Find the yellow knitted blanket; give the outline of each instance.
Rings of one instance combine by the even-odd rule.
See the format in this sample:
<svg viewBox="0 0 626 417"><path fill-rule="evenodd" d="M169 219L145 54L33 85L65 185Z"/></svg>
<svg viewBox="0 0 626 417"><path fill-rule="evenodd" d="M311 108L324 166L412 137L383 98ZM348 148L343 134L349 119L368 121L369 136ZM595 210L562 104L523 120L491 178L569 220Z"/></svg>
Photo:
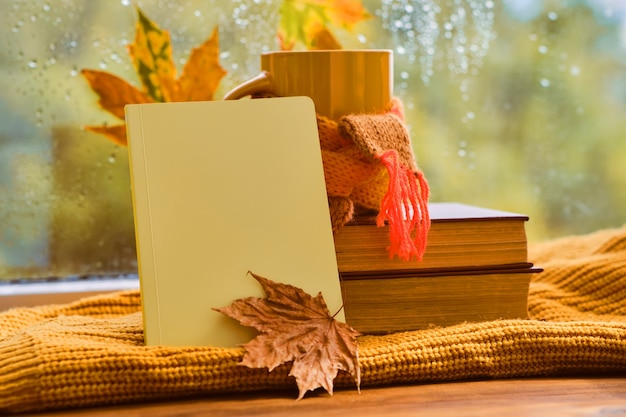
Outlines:
<svg viewBox="0 0 626 417"><path fill-rule="evenodd" d="M366 336L359 339L360 363L363 387L387 384L453 380L473 378L502 378L527 376L617 373L626 372L626 228L596 232L589 235L565 238L531 246L530 259L545 269L544 273L536 275L530 287L529 303L530 319L493 321L380 336ZM13 309L0 314L0 413L34 411L184 397L194 395L281 389L295 389L295 384L284 365L270 373L263 369L252 370L237 364L243 358L241 349L144 347L139 295L137 290L83 299L72 304ZM341 374L335 385L353 387L353 380Z"/></svg>

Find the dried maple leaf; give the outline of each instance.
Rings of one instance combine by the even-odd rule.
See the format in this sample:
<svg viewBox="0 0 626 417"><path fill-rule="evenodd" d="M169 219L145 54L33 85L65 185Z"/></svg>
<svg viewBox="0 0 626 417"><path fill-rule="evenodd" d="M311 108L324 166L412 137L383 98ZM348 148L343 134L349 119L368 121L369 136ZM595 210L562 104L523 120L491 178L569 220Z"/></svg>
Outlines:
<svg viewBox="0 0 626 417"><path fill-rule="evenodd" d="M355 24L371 17L362 4L361 0L284 0L281 9L281 16L278 34L281 50L291 50L297 42L301 42L309 49L340 49L341 45L339 43L328 29L328 25L332 24L346 29L351 30Z"/></svg>
<svg viewBox="0 0 626 417"><path fill-rule="evenodd" d="M172 55L170 33L161 29L137 8L138 17L134 42L127 47L142 86L142 91L116 76L103 71L85 70L81 72L100 99L99 106L124 122L124 105L129 104L138 104L152 102L194 101L213 101L215 91L226 72L219 64L219 40L217 27L212 33L208 40L193 50L180 78L176 78L177 74ZM105 135L116 143L123 145L127 144L125 124L113 126L85 126L86 130Z"/></svg>
<svg viewBox="0 0 626 417"><path fill-rule="evenodd" d="M349 326L334 319L330 314L321 293L313 297L297 287L275 282L249 272L261 285L266 294L266 298L252 297L236 300L230 306L214 309L238 321L243 325L254 328L262 333L244 345L245 353L241 364L253 368L268 368L270 372L283 363L293 362L289 375L295 377L299 391L299 400L309 391L322 387L331 395L333 391L333 381L340 369L347 372L355 379L358 389L360 385L360 370L358 364L357 332Z"/></svg>

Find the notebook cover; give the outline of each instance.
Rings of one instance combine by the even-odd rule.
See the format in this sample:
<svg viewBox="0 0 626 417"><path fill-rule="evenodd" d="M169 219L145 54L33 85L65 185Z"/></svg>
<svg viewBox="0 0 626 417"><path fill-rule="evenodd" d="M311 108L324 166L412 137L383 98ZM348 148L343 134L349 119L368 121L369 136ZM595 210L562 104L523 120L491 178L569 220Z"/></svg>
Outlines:
<svg viewBox="0 0 626 417"><path fill-rule="evenodd" d="M232 101L136 104L126 106L126 114L145 337L146 345L193 346L206 345L231 347L248 341L255 333L211 308L229 305L235 299L253 296L264 297L261 286L249 275L248 270L272 280L298 286L313 296L321 292L332 314L340 310L342 301L327 200L315 113L312 101L305 97L293 97ZM344 321L343 310L336 318Z"/></svg>

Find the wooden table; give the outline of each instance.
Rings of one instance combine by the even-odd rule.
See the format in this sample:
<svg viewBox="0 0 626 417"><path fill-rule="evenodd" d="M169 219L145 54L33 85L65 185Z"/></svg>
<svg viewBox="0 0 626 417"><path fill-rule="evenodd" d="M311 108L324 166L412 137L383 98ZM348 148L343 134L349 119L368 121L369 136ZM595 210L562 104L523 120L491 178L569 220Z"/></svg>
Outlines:
<svg viewBox="0 0 626 417"><path fill-rule="evenodd" d="M626 377L591 377L587 378L546 378L476 381L373 388L364 388L360 395L354 390L337 391L331 398L323 392L309 393L302 401L294 401L296 392L198 398L167 402L96 408L50 413L45 415L90 416L217 416L235 417L240 416L338 416L342 417L361 416L426 416L449 417L476 416L484 417L495 416L515 417L520 416L547 417L570 416L584 416L607 417L626 416Z"/></svg>

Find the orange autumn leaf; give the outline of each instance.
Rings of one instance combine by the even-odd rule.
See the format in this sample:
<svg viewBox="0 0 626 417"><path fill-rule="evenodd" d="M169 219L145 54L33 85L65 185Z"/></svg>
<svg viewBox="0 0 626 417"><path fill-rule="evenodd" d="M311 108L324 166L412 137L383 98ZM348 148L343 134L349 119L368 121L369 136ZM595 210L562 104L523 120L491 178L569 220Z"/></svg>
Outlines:
<svg viewBox="0 0 626 417"><path fill-rule="evenodd" d="M315 50L328 50L341 49L341 46L332 33L325 27L321 27L317 30L311 32L311 44L308 49Z"/></svg>
<svg viewBox="0 0 626 417"><path fill-rule="evenodd" d="M84 70L80 73L88 82L93 90L100 96L99 103L102 108L121 120L125 120L124 111L124 106L129 103L147 103L152 102L152 99L119 77L103 71L88 70ZM85 130L104 135L115 143L123 146L127 146L126 126L124 124L113 126L84 126Z"/></svg>
<svg viewBox="0 0 626 417"><path fill-rule="evenodd" d="M252 273L250 273L261 285L266 294L266 298L252 297L236 300L230 306L214 309L239 321L242 325L254 328L262 333L244 345L245 353L241 364L253 368L268 368L270 372L285 362L293 362L289 375L295 377L299 390L298 400L302 398L307 392L322 387L332 396L334 380L340 370L348 372L360 387L360 373L356 337L359 333L346 324L339 322L332 317L321 294L313 297L297 287L275 282Z"/></svg>
<svg viewBox="0 0 626 417"><path fill-rule="evenodd" d="M219 65L219 39L217 27L215 28L210 38L203 44L199 47L193 49L189 59L183 70L183 73L178 82L176 101L208 101L213 100L215 92L222 78L226 75L226 71Z"/></svg>
<svg viewBox="0 0 626 417"><path fill-rule="evenodd" d="M126 124L121 125L107 126L85 126L84 129L91 132L101 134L105 136L118 145L127 146L127 139Z"/></svg>
<svg viewBox="0 0 626 417"><path fill-rule="evenodd" d="M371 17L362 4L361 0L284 0L281 9L281 16L278 34L281 49L290 50L299 42L303 43L307 49L340 49L341 46L330 32L327 25L332 24L351 31L355 24Z"/></svg>
<svg viewBox="0 0 626 417"><path fill-rule="evenodd" d="M193 101L213 100L214 94L226 72L219 64L219 40L217 28L214 29L208 40L198 47L194 48L180 78L176 78L177 73L172 56L170 33L160 28L137 8L138 18L134 42L127 47L142 86L142 90L137 89L127 82L116 76L106 72L85 69L81 72L99 98L101 107L119 119L125 120L124 108L125 104L138 104L154 102ZM84 129L104 135L118 144L126 145L125 124L116 126L89 126Z"/></svg>
<svg viewBox="0 0 626 417"><path fill-rule="evenodd" d="M81 75L87 80L94 92L96 92L100 98L98 102L102 108L121 120L124 120L124 106L129 103L148 103L154 101L142 92L122 79L112 74L103 71L89 70L82 70Z"/></svg>

